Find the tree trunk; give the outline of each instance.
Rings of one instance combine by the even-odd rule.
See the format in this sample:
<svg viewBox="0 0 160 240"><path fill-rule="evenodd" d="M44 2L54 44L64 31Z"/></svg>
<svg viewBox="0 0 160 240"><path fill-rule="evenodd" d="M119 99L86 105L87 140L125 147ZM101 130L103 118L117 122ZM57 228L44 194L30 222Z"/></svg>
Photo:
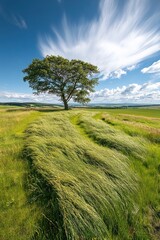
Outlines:
<svg viewBox="0 0 160 240"><path fill-rule="evenodd" d="M68 110L69 109L68 105L68 101L67 101L63 92L62 91L61 99L63 102L64 106L64 110Z"/></svg>
<svg viewBox="0 0 160 240"><path fill-rule="evenodd" d="M64 99L63 101L64 105L64 109L67 110L69 109L68 104L68 102Z"/></svg>

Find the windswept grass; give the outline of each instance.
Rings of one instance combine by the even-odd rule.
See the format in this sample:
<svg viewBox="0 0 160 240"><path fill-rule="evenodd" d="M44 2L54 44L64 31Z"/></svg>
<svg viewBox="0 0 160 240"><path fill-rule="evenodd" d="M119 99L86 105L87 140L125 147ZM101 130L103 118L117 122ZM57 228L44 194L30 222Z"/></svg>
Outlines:
<svg viewBox="0 0 160 240"><path fill-rule="evenodd" d="M115 118L115 115L114 117L108 114L105 114L101 115L102 120L109 124L110 125L114 126L114 128L117 128L125 132L131 136L141 136L152 142L159 143L160 143L160 119L158 118L141 117L129 115L122 114L118 114Z"/></svg>
<svg viewBox="0 0 160 240"><path fill-rule="evenodd" d="M104 146L108 146L110 148L118 150L127 155L132 155L133 157L140 158L144 157L146 152L145 146L145 142L140 138L134 138L130 136L119 130L117 130L113 127L108 124L104 123L100 120L96 120L91 117L91 114L84 114L86 115L81 114L78 119L77 123L85 132L90 137L95 141L100 144Z"/></svg>
<svg viewBox="0 0 160 240"><path fill-rule="evenodd" d="M134 168L140 177L141 181L140 180L141 191L139 191L139 200L140 208L142 211L142 217L141 219L149 233L152 239L160 239L160 193L160 150L159 142L160 137L158 115L155 111L152 117L152 112L150 113L150 109L145 109L146 116L141 116L124 114L120 114L119 111L114 110L110 115L111 111L104 113L100 113L96 114L96 119L101 119L105 122L111 126L112 128L120 130L123 133L129 134L131 136L138 136L142 138L145 143L145 147L147 150L147 154L143 160L144 161L133 161L131 156L130 158L133 163ZM151 114L149 118L149 113Z"/></svg>
<svg viewBox="0 0 160 240"><path fill-rule="evenodd" d="M50 192L50 196L48 196L48 207L54 211L53 215L45 213L46 218L52 224L52 233L55 237L49 239L132 239L133 235L130 225L135 217L136 213L133 196L137 190L137 181L135 175L129 166L127 158L115 150L104 148L95 144L80 134L70 122L68 113L56 113L54 116L51 114L42 118L38 122L33 124L27 131L26 148L26 152L32 164L36 170L48 185Z"/></svg>

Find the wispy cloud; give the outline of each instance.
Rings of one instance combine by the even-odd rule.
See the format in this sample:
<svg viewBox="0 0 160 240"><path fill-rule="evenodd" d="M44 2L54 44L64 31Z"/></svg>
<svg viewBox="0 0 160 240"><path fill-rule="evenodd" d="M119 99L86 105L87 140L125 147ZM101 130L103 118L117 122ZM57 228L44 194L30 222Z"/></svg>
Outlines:
<svg viewBox="0 0 160 240"><path fill-rule="evenodd" d="M160 60L157 61L153 63L153 64L148 67L142 69L141 72L143 73L147 73L158 74L159 76L160 72Z"/></svg>
<svg viewBox="0 0 160 240"><path fill-rule="evenodd" d="M119 87L118 87L114 89L108 89L106 88L102 90L97 91L91 94L91 96L92 102L96 102L107 103L105 102L112 103L138 103L160 103L160 82L154 83L152 83L148 82L150 83L145 83L141 85L139 84L131 84L127 86Z"/></svg>
<svg viewBox="0 0 160 240"><path fill-rule="evenodd" d="M119 6L123 1L109 0L101 0L99 7L99 17L90 22L83 21L77 26L73 23L69 24L65 17L63 20L63 31L59 33L57 29L53 28L53 36L49 35L40 38L39 42L40 50L43 56L50 55L60 55L70 59L75 58L90 62L98 66L102 73L103 79L110 77L119 77L124 74L128 70L133 70L128 68L137 64L160 50L160 32L157 25L159 21L160 9L153 13L149 4L153 4L152 0L149 1L145 0L132 0L124 1L124 6ZM160 8L160 5L156 7Z"/></svg>
<svg viewBox="0 0 160 240"><path fill-rule="evenodd" d="M7 13L2 7L1 5L0 7L0 16L6 21L11 24L16 26L21 29L27 29L27 24L23 17L19 15L11 14Z"/></svg>
<svg viewBox="0 0 160 240"><path fill-rule="evenodd" d="M11 19L12 23L13 24L18 27L22 29L27 29L27 25L25 20L20 16L12 15Z"/></svg>

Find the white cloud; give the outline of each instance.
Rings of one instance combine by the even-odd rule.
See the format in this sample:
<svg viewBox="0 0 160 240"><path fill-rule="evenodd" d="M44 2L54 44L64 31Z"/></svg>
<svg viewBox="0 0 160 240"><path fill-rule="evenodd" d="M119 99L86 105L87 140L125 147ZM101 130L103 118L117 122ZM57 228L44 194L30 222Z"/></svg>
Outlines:
<svg viewBox="0 0 160 240"><path fill-rule="evenodd" d="M122 75L126 75L127 73L127 72L121 69L117 69L119 70L115 70L114 72L110 73L110 77L114 78L118 78L119 79Z"/></svg>
<svg viewBox="0 0 160 240"><path fill-rule="evenodd" d="M0 92L0 102L39 102L54 103L58 103L58 98L54 95L44 94L46 93L38 95L22 93L10 92Z"/></svg>
<svg viewBox="0 0 160 240"><path fill-rule="evenodd" d="M126 70L130 71L135 70L137 67L137 65L133 65L126 68L128 69Z"/></svg>
<svg viewBox="0 0 160 240"><path fill-rule="evenodd" d="M160 60L159 60L155 62L150 66L145 68L144 68L140 71L143 73L149 73L160 74Z"/></svg>
<svg viewBox="0 0 160 240"><path fill-rule="evenodd" d="M113 89L108 89L106 88L95 92L90 94L91 102L94 103L160 103L160 82L154 83L148 82L150 83L145 83L141 85L139 84L131 84L127 86L118 87ZM55 95L43 94L38 95L22 93L10 92L0 92L0 102L35 102L56 103L60 103Z"/></svg>
<svg viewBox="0 0 160 240"><path fill-rule="evenodd" d="M92 102L109 103L135 103L160 103L160 82L154 83L152 83L148 82L150 83L145 83L141 85L139 84L131 84L127 86L119 87L118 87L114 89L108 89L106 88L102 90L97 91L91 94L91 98Z"/></svg>
<svg viewBox="0 0 160 240"><path fill-rule="evenodd" d="M40 50L43 56L50 55L60 55L69 59L80 59L89 62L98 66L102 73L102 79L105 79L109 77L120 77L126 70L134 70L130 67L139 63L160 50L160 33L157 25L159 19L160 5L157 5L157 12L148 12L152 10L149 5L153 1L148 2L147 0L134 0L123 1L126 3L123 7L118 6L118 1L114 0L101 0L99 7L99 17L90 22L83 21L78 25L76 27L74 23L69 24L65 17L63 20L63 30L61 34L57 29L53 28L53 32L54 36L47 35L46 37L40 38L39 43Z"/></svg>

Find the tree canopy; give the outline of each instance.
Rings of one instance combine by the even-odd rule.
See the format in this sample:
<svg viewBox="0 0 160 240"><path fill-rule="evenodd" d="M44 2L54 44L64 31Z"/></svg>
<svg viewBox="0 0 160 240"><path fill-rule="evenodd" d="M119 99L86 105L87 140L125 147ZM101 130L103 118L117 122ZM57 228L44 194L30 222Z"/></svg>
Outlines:
<svg viewBox="0 0 160 240"><path fill-rule="evenodd" d="M60 99L63 103L66 110L68 110L68 103L71 99L75 102L82 103L82 104L86 103L90 101L89 97L89 93L94 91L94 86L98 83L98 79L95 76L96 73L98 73L98 68L91 64L84 62L80 60L69 60L64 58L60 56L48 56L41 60L35 58L30 65L22 71L27 75L24 77L24 81L28 81L30 87L34 90L36 94L45 93L54 94L60 97Z"/></svg>

